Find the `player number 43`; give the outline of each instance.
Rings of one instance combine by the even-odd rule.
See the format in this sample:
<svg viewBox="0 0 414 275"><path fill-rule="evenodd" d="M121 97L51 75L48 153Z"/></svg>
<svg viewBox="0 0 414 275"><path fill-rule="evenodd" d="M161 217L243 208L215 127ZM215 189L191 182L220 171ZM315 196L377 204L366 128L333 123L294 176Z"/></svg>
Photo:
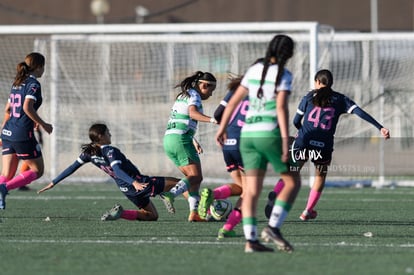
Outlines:
<svg viewBox="0 0 414 275"><path fill-rule="evenodd" d="M331 128L332 124L332 119L334 118L335 110L333 107L324 107L324 108L315 106L309 114L307 120L313 123L314 128L320 128L325 130L329 130Z"/></svg>

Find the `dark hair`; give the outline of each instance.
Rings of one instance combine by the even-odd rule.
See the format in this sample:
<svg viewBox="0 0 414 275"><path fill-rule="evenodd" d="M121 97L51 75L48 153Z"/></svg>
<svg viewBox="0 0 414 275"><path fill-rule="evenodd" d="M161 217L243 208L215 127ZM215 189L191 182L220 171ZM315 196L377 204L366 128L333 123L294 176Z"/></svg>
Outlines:
<svg viewBox="0 0 414 275"><path fill-rule="evenodd" d="M227 85L227 89L232 91L234 92L240 84L243 77L243 75L229 75L229 83Z"/></svg>
<svg viewBox="0 0 414 275"><path fill-rule="evenodd" d="M101 155L101 150L99 146L97 145L101 140L101 138L105 133L108 129L108 128L105 124L97 123L92 125L89 129L89 137L91 141L91 143L85 144L82 145L82 151L90 155Z"/></svg>
<svg viewBox="0 0 414 275"><path fill-rule="evenodd" d="M332 95L333 91L331 87L332 87L333 83L333 77L332 73L328 70L324 69L317 72L314 79L315 81L319 81L325 87L322 87L313 91L313 96L312 103L316 106L321 107L325 107L329 105L330 105L330 99Z"/></svg>
<svg viewBox="0 0 414 275"><path fill-rule="evenodd" d="M255 62L263 62L264 67L262 73L260 82L260 86L257 92L257 97L260 98L263 96L263 91L262 87L264 83L267 72L269 67L272 63L271 62L272 57L276 58L276 63L278 66L278 71L275 82L275 93L283 75L285 65L289 58L293 57L294 46L294 42L289 36L285 35L276 35L270 42L267 49L265 57L263 59L259 59Z"/></svg>
<svg viewBox="0 0 414 275"><path fill-rule="evenodd" d="M25 61L18 64L16 68L16 75L13 84L15 86L20 86L33 71L40 67L43 67L45 64L45 57L41 54L36 52L32 52L25 57Z"/></svg>
<svg viewBox="0 0 414 275"><path fill-rule="evenodd" d="M200 80L202 80L210 82L216 82L216 79L214 75L208 72L197 71L192 75L190 76L185 78L181 83L176 85L174 88L182 87L181 88L181 92L177 95L176 99L177 98L183 95L186 97L189 97L188 90L192 88L198 90L198 89L197 85Z"/></svg>

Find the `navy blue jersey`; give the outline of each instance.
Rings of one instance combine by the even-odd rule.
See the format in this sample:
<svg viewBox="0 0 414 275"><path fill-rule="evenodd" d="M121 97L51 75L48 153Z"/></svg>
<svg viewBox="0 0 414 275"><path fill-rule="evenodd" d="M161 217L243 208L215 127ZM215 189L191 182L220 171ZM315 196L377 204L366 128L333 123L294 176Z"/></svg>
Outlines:
<svg viewBox="0 0 414 275"><path fill-rule="evenodd" d="M245 117L248 110L249 101L247 96L246 98L242 100L233 112L229 121L226 129L227 135L227 139L233 139L240 140L240 135L241 129L245 122ZM225 108L235 92L230 90L228 92L220 103L220 105L217 109L214 114L215 119L219 122L221 121L221 118ZM232 143L234 142L229 142ZM237 144L232 144L235 145Z"/></svg>
<svg viewBox="0 0 414 275"><path fill-rule="evenodd" d="M312 102L314 91L311 91L302 99L298 107L294 120L295 126L299 129L298 134L295 140L295 145L302 148L316 147L325 150L329 150L333 149L334 140L334 136L340 115L346 113L352 113L354 109L358 108L354 101L342 94L337 92L333 92L329 106L323 107L314 106Z"/></svg>
<svg viewBox="0 0 414 275"><path fill-rule="evenodd" d="M134 194L136 191L132 184L133 180L138 180L140 182L144 182L139 178L143 177L137 167L129 160L124 155L118 148L108 145L101 146L102 156L96 155L91 155L85 152L82 152L76 161L52 181L56 184L74 172L85 163L91 163L114 179L121 191L125 192L132 191Z"/></svg>
<svg viewBox="0 0 414 275"><path fill-rule="evenodd" d="M222 149L224 158L226 165L227 171L231 172L235 170L244 170L243 165L242 158L239 149L240 136L241 130L245 122L245 118L248 108L249 101L247 96L246 98L242 100L233 112L226 129L227 134L227 138L224 144ZM218 107L214 113L214 116L217 121L220 122L225 108L235 92L230 90L225 96Z"/></svg>
<svg viewBox="0 0 414 275"><path fill-rule="evenodd" d="M2 131L1 139L20 142L28 140L34 136L34 123L31 118L29 118L23 109L23 106L25 99L31 99L35 101L33 106L35 110L38 110L42 103L41 85L34 76L29 76L22 85L18 86L13 86L10 93L8 100L10 104L10 119L6 123Z"/></svg>
<svg viewBox="0 0 414 275"><path fill-rule="evenodd" d="M92 155L83 151L76 161L57 176L52 182L55 185L73 173L83 165L90 162L91 163L98 168L114 179L119 188L129 200L135 204L139 208L146 207L150 201L150 198L164 191L165 181L165 177L153 177L141 174L137 167L117 148L109 145L101 146L102 155ZM136 180L141 183L146 183L147 185L143 190L137 191L132 183Z"/></svg>

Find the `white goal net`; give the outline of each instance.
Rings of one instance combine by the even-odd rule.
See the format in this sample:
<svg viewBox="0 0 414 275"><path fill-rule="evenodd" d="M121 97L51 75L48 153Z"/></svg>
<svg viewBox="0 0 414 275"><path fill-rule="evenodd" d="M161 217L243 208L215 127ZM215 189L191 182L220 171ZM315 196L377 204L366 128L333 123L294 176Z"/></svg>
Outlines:
<svg viewBox="0 0 414 275"><path fill-rule="evenodd" d="M121 149L145 174L180 176L179 171L166 156L163 150L162 141L171 106L178 91L172 88L186 77L198 70L211 72L218 78L218 85L213 97L203 103L205 114L211 115L226 92L228 73L242 74L248 66L265 53L267 44L276 33L290 34L296 42L295 56L288 62L288 68L294 73L294 85L290 106L292 118L301 97L312 87L314 73L319 68L328 68L334 72L335 80L334 88L351 96L363 107L400 137L404 138L405 146L412 147L409 137L413 137L412 119L401 106L411 103L413 60L414 36L395 38L350 35L345 38L329 29L312 22L277 23L129 25L45 26L0 27L0 51L2 58L0 65L0 76L1 94L4 104L14 77L16 64L23 61L25 55L32 51L42 52L47 60L45 75L41 79L44 101L40 113L43 118L54 125L54 131L51 136L45 135L43 149L46 165L44 181L50 180L76 159L83 143L88 143L88 127L95 122L104 122L111 128L113 144ZM353 177L404 176L410 175L403 166L401 173L389 172L382 153L374 138L380 135L367 123L346 117L342 127L338 128L338 145L334 156L342 166L337 165L337 176ZM197 138L205 149L201 159L205 179L228 179L220 149L214 144L215 125L200 123ZM99 181L106 180L102 173L91 167L84 167L68 180L75 181ZM353 155L359 162L341 151L347 152L350 144L355 148L369 148L365 154L359 149L351 149ZM387 104L391 92L400 95L393 98L392 105ZM392 145L403 152L400 142ZM292 125L292 135L296 131Z"/></svg>

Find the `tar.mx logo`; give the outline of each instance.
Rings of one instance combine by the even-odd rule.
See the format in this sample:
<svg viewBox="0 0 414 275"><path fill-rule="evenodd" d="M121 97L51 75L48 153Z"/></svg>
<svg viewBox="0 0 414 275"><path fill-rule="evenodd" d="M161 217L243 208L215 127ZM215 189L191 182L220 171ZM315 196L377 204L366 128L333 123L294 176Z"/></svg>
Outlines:
<svg viewBox="0 0 414 275"><path fill-rule="evenodd" d="M295 164L298 161L306 161L309 159L315 161L319 160L323 158L322 155L321 150L301 148L296 148L295 146L295 142L293 142L293 143L290 150L291 158Z"/></svg>

